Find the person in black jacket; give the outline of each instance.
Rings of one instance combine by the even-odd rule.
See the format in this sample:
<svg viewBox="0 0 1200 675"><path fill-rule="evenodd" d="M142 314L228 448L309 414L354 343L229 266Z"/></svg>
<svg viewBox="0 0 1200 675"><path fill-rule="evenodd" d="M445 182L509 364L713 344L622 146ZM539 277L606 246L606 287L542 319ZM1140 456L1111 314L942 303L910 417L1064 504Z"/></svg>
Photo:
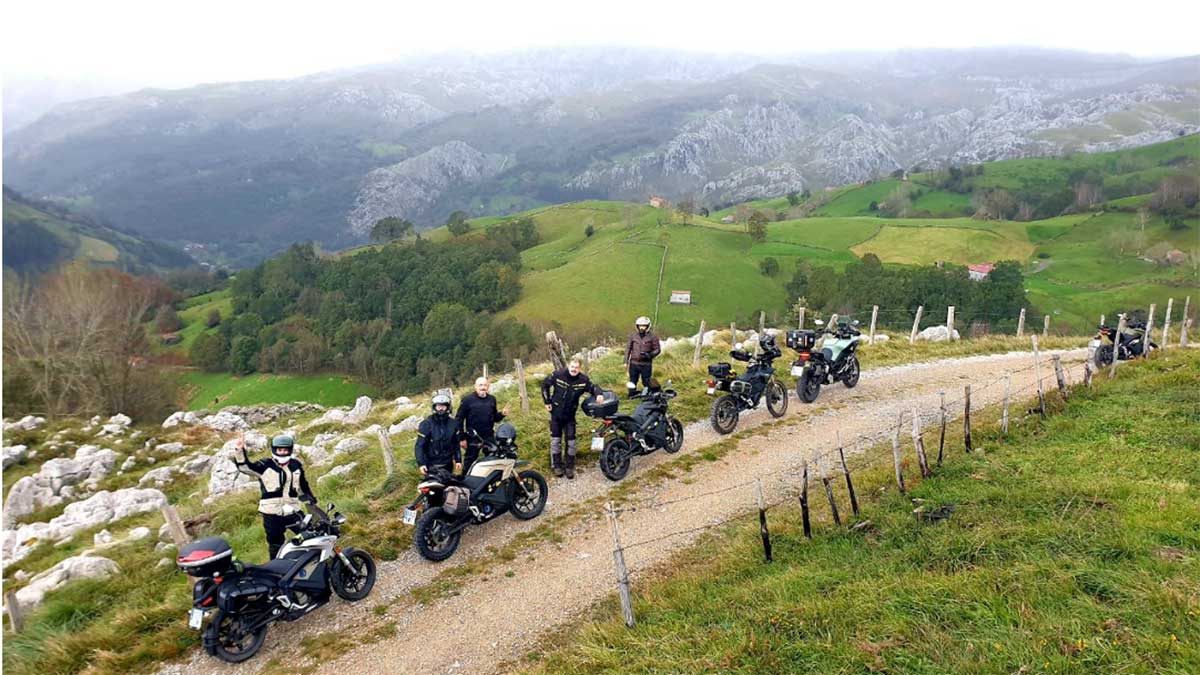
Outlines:
<svg viewBox="0 0 1200 675"><path fill-rule="evenodd" d="M432 414L420 423L415 444L415 457L421 475L426 476L437 468L457 473L462 471L461 455L458 443L459 434L456 421L450 416L451 408L450 396L440 393L433 396L431 404Z"/></svg>
<svg viewBox="0 0 1200 675"><path fill-rule="evenodd" d="M661 352L661 344L659 339L651 330L651 322L649 317L641 316L635 320L635 332L631 333L627 341L625 356L625 364L628 370L629 378L626 385L628 397L633 398L647 393L650 381L653 377L653 369L652 362ZM637 392L637 385L640 378L643 388L642 392Z"/></svg>
<svg viewBox="0 0 1200 675"><path fill-rule="evenodd" d="M495 424L505 418L509 411L507 404L503 410L499 410L496 398L489 394L490 382L486 377L480 377L475 381L474 394L465 396L460 402L456 415L457 424L460 434L460 449L464 452L463 462L464 470L468 471L479 455L481 447L480 442L473 437L471 432L476 432L483 441L493 441Z"/></svg>
<svg viewBox="0 0 1200 675"><path fill-rule="evenodd" d="M589 379L580 369L579 359L572 359L566 369L555 371L543 380L541 386L542 397L550 416L551 450L552 470L555 476L564 476L572 480L575 474L575 462L577 449L575 416L580 397L587 392L598 397L597 403L603 402L603 390ZM562 439L566 439L567 455L564 465L562 454Z"/></svg>
<svg viewBox="0 0 1200 675"><path fill-rule="evenodd" d="M302 520L300 502L315 504L316 499L308 483L301 463L293 457L294 439L287 435L273 437L271 444L272 458L253 461L247 455L244 437L239 437L238 447L241 451L241 459L234 458L235 464L240 472L254 477L259 481L260 491L259 511L262 515L269 553L269 560L273 560L284 543L287 528L295 528Z"/></svg>

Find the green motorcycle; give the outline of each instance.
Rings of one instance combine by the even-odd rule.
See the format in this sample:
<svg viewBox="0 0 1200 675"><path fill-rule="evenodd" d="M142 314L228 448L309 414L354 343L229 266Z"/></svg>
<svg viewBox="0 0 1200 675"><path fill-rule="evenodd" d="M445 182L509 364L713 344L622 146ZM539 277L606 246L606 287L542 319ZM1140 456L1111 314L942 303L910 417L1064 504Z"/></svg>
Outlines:
<svg viewBox="0 0 1200 675"><path fill-rule="evenodd" d="M857 346L861 339L861 333L855 327L859 322L840 323L832 329L787 331L786 342L788 347L799 353L791 368L791 375L797 378L796 391L801 402L812 403L817 399L822 385L840 381L848 388L856 387L860 376L860 365L856 354ZM826 336L819 351L816 347L817 338ZM816 320L818 326L824 326L822 320Z"/></svg>

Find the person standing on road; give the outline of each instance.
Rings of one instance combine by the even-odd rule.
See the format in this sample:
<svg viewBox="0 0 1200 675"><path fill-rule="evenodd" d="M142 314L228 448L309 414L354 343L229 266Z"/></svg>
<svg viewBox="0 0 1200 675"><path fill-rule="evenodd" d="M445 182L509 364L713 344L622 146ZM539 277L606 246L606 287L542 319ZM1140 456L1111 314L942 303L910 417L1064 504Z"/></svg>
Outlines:
<svg viewBox="0 0 1200 675"><path fill-rule="evenodd" d="M625 356L625 363L628 369L627 394L630 399L638 395L637 385L640 378L643 387L642 394L646 391L653 376L653 359L661 353L661 347L659 339L651 330L651 322L649 317L641 316L636 319L634 332L629 335Z"/></svg>
<svg viewBox="0 0 1200 675"><path fill-rule="evenodd" d="M241 458L233 457L237 470L258 480L260 487L260 500L258 510L262 516L269 553L269 560L274 560L284 542L286 530L298 526L302 521L300 502L313 504L317 501L308 483L301 463L292 457L294 449L294 439L288 435L278 435L271 440L272 458L253 461L247 455L244 436L239 436L237 448L241 451Z"/></svg>
<svg viewBox="0 0 1200 675"><path fill-rule="evenodd" d="M561 477L565 474L568 479L574 479L577 449L575 416L581 396L586 393L590 393L598 398L597 403L603 402L603 390L589 379L580 369L580 360L572 359L566 368L552 373L542 381L541 390L543 401L550 414L551 452L552 470L555 476ZM566 443L566 457L564 465L562 453L563 439Z"/></svg>
<svg viewBox="0 0 1200 675"><path fill-rule="evenodd" d="M434 395L431 402L432 414L420 423L414 449L417 464L422 477L438 469L459 473L462 469L460 448L457 442L459 433L456 420L451 417L451 403L449 395L442 393Z"/></svg>
<svg viewBox="0 0 1200 675"><path fill-rule="evenodd" d="M503 419L510 413L507 404L503 410L499 410L496 398L489 393L490 383L486 377L480 377L475 381L474 393L466 396L461 400L456 415L457 424L460 435L460 448L463 452L463 461L464 471L468 471L480 454L481 442L473 437L472 431L484 441L490 442L494 440L494 425Z"/></svg>

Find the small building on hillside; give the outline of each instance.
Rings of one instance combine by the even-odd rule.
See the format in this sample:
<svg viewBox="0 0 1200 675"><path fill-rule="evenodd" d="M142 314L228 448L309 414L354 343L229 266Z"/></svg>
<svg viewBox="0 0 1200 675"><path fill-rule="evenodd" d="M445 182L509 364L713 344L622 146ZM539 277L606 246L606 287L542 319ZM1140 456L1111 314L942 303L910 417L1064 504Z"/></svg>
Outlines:
<svg viewBox="0 0 1200 675"><path fill-rule="evenodd" d="M664 209L669 207L669 203L666 198L656 195L649 196L649 205L655 208Z"/></svg>
<svg viewBox="0 0 1200 675"><path fill-rule="evenodd" d="M735 217L732 215L727 215L720 219L721 224L731 224L735 222Z"/></svg>
<svg viewBox="0 0 1200 675"><path fill-rule="evenodd" d="M969 279L973 281L982 281L987 278L990 273L994 269L994 265L991 263L985 263L981 264L976 264L968 265L968 269Z"/></svg>
<svg viewBox="0 0 1200 675"><path fill-rule="evenodd" d="M676 304L691 305L691 294L690 290L672 290L669 299L669 304Z"/></svg>

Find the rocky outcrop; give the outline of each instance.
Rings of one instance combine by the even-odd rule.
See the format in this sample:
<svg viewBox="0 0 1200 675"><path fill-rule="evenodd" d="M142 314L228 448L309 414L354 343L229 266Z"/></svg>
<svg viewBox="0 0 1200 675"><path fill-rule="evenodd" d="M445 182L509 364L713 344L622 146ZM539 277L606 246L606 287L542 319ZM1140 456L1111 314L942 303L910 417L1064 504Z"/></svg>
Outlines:
<svg viewBox="0 0 1200 675"><path fill-rule="evenodd" d="M2 468L7 469L11 466L25 460L28 454L28 448L24 445L18 445L14 446L6 446L2 448Z"/></svg>
<svg viewBox="0 0 1200 675"><path fill-rule="evenodd" d="M317 483L322 483L329 479L347 474L351 472L357 466L357 462L350 462L350 463L338 466L332 469L327 473L317 479Z"/></svg>
<svg viewBox="0 0 1200 675"><path fill-rule="evenodd" d="M0 533L0 549L5 565L23 558L41 541L57 542L68 540L80 531L115 522L132 515L157 510L167 504L166 496L156 489L126 488L115 492L101 491L85 500L69 504L65 508L63 514L47 522L41 522L24 525L16 529L7 529Z"/></svg>
<svg viewBox="0 0 1200 675"><path fill-rule="evenodd" d="M16 597L22 608L28 610L40 605L47 594L62 587L72 581L80 579L104 579L120 572L119 566L113 561L104 557L89 555L68 557L48 569L34 576L26 586L17 591Z"/></svg>
<svg viewBox="0 0 1200 675"><path fill-rule="evenodd" d="M956 340L959 339L959 333L956 329L951 333L947 326L942 325L938 326L931 326L920 331L916 339L936 342L945 341L952 339Z"/></svg>
<svg viewBox="0 0 1200 675"><path fill-rule="evenodd" d="M8 491L4 506L4 526L9 527L39 509L57 505L79 496L80 491L91 491L114 469L117 455L112 449L103 449L93 445L84 445L77 449L74 458L54 458L45 462L36 474L18 479Z"/></svg>
<svg viewBox="0 0 1200 675"><path fill-rule="evenodd" d="M31 415L28 415L14 422L5 422L3 427L5 432L20 431L33 431L45 424L45 418Z"/></svg>
<svg viewBox="0 0 1200 675"><path fill-rule="evenodd" d="M388 430L388 435L394 435L409 432L415 432L424 418L419 415L411 415L401 422L390 426Z"/></svg>

